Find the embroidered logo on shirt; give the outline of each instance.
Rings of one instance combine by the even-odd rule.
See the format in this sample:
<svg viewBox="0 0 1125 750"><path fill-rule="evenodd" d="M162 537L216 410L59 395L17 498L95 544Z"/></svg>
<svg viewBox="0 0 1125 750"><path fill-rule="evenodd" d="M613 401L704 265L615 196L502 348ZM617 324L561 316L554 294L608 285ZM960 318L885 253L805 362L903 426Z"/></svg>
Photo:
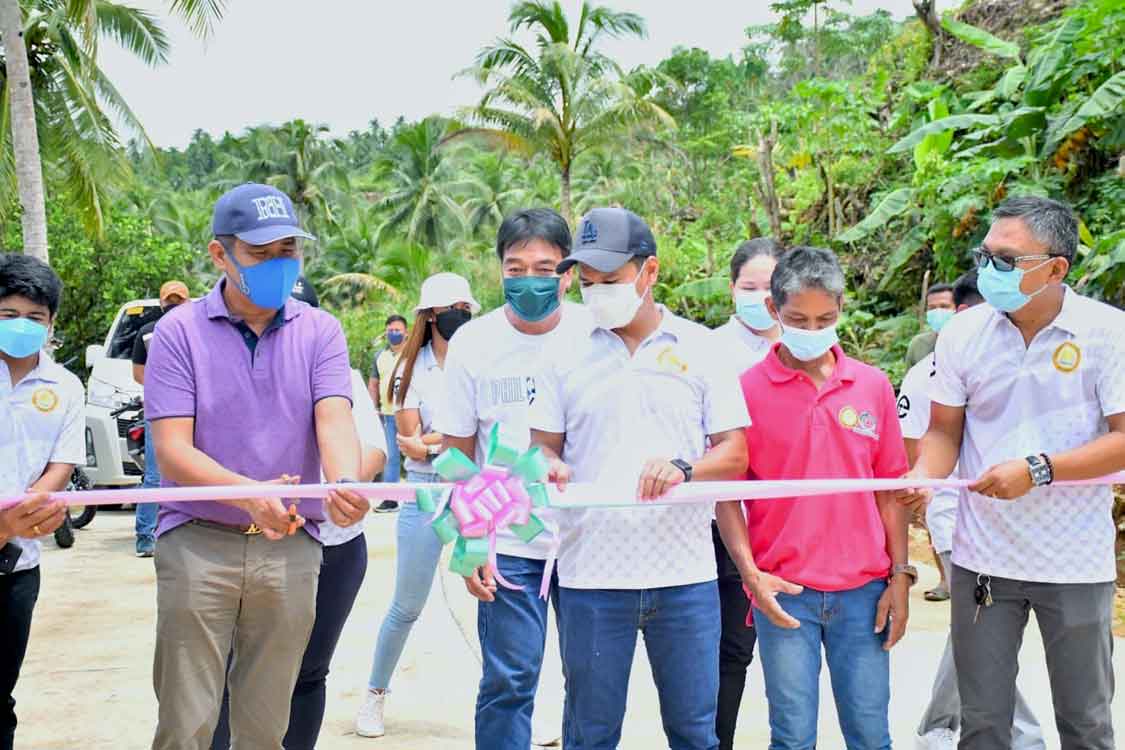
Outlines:
<svg viewBox="0 0 1125 750"><path fill-rule="evenodd" d="M49 388L44 387L36 390L32 393L31 400L34 407L42 413L48 413L54 410L59 405L59 398L55 391Z"/></svg>
<svg viewBox="0 0 1125 750"><path fill-rule="evenodd" d="M657 362L662 368L679 372L685 374L688 370L688 365L677 357L672 347L668 346L657 355Z"/></svg>
<svg viewBox="0 0 1125 750"><path fill-rule="evenodd" d="M858 415L858 424L852 428L855 433L874 438L877 437L876 430L876 421L871 412L864 410Z"/></svg>
<svg viewBox="0 0 1125 750"><path fill-rule="evenodd" d="M1071 341L1067 341L1059 346L1055 351L1052 358L1052 363L1057 370L1064 373L1069 373L1074 371L1078 368L1081 361L1081 351L1077 345Z"/></svg>
<svg viewBox="0 0 1125 750"><path fill-rule="evenodd" d="M838 420L841 426L858 434L866 437L877 438L876 427L876 421L873 415L867 410L860 412L854 407L849 405L842 407L838 414Z"/></svg>
<svg viewBox="0 0 1125 750"><path fill-rule="evenodd" d="M838 412L838 419L841 425L848 429L853 429L859 422L859 415L856 409L851 406L845 406Z"/></svg>

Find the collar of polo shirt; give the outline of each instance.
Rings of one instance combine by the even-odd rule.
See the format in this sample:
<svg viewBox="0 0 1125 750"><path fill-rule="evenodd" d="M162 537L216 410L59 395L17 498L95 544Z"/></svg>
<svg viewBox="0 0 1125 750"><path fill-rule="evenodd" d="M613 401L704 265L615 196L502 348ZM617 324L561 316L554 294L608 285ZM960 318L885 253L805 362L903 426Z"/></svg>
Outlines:
<svg viewBox="0 0 1125 750"><path fill-rule="evenodd" d="M225 318L235 323L235 319L231 314L225 303L222 292L226 279L221 279L203 299L204 309L209 319ZM300 304L297 300L290 298L286 300L282 310L284 314L284 321L287 322L299 316L307 305Z"/></svg>
<svg viewBox="0 0 1125 750"><path fill-rule="evenodd" d="M800 371L791 369L785 366L777 355L777 351L782 342L778 341L772 345L769 355L763 360L766 374L773 383L781 383L790 381L798 375ZM846 356L839 344L835 344L830 350L836 355L836 365L829 381L852 382L856 379L851 359Z"/></svg>

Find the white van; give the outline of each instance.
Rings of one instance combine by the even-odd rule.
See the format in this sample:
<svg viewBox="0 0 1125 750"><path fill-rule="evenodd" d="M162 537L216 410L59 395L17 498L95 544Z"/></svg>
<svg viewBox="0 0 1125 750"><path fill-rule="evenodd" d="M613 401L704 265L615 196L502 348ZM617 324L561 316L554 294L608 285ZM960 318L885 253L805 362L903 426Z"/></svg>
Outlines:
<svg viewBox="0 0 1125 750"><path fill-rule="evenodd" d="M134 381L132 374L132 350L137 333L142 326L161 317L158 299L133 300L122 306L115 317L103 344L88 345L85 355L85 365L91 371L87 386L86 433L87 474L95 487L120 487L136 485L142 481L142 472L129 457L126 446L127 419L110 417L111 411L143 393L142 386Z"/></svg>

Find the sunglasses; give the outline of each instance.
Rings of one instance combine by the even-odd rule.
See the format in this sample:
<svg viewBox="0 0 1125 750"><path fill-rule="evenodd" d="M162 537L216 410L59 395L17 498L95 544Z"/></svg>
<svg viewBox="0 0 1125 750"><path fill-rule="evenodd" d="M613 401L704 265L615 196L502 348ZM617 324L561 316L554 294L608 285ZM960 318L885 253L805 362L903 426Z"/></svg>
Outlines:
<svg viewBox="0 0 1125 750"><path fill-rule="evenodd" d="M992 254L980 246L971 251L975 263L978 269L984 269L990 262L997 271L1008 272L1014 271L1019 263L1027 261L1039 261L1048 260L1059 256L1047 254L1032 255L1013 258Z"/></svg>

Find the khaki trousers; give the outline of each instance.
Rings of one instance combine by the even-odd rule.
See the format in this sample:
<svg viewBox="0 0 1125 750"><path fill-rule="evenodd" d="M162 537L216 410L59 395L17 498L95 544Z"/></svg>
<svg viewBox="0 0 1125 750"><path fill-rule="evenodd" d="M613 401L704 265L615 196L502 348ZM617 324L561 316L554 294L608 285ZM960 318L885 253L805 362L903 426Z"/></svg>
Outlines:
<svg viewBox="0 0 1125 750"><path fill-rule="evenodd" d="M322 547L304 531L277 541L192 522L161 535L157 543L155 561L157 576L157 630L153 684L159 704L158 724L152 750L208 750L219 714L229 655L233 652L229 675L232 750L280 750L288 724L292 692L315 619L315 603Z"/></svg>

